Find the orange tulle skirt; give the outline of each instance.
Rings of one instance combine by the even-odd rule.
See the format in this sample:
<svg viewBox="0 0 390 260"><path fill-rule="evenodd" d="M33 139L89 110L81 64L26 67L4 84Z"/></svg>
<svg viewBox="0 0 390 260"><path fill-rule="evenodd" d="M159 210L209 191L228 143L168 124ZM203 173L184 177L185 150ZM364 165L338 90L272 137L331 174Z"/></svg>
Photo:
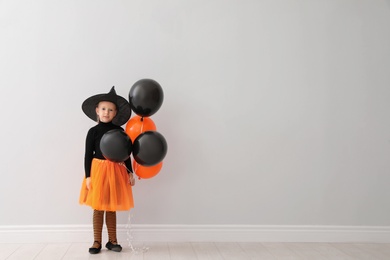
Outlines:
<svg viewBox="0 0 390 260"><path fill-rule="evenodd" d="M83 180L79 200L80 204L91 206L93 209L107 211L124 211L134 207L132 191L131 185L129 183L129 176L124 165L107 160L95 159L92 160L90 179L91 177L91 187L89 191L86 186L86 179Z"/></svg>

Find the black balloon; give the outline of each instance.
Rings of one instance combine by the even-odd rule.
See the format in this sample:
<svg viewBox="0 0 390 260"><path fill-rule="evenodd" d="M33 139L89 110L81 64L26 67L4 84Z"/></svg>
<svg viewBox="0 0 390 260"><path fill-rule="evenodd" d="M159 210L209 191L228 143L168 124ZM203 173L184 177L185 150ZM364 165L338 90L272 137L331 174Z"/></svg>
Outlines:
<svg viewBox="0 0 390 260"><path fill-rule="evenodd" d="M136 162L141 165L146 166L153 166L159 163L163 160L166 155L167 151L167 143L165 139L161 134L156 131L146 131L138 136L134 141L133 150L133 156Z"/></svg>
<svg viewBox="0 0 390 260"><path fill-rule="evenodd" d="M108 160L116 162L123 162L129 158L132 151L133 146L131 140L127 134L123 131L119 129L115 129L109 131L105 133L101 139L100 144L100 148L104 157Z"/></svg>
<svg viewBox="0 0 390 260"><path fill-rule="evenodd" d="M152 115L158 111L161 106L163 102L164 96L163 91L159 83L151 79L142 79L134 83L130 90L129 95L129 102L132 110L138 115L144 117L148 117Z"/></svg>

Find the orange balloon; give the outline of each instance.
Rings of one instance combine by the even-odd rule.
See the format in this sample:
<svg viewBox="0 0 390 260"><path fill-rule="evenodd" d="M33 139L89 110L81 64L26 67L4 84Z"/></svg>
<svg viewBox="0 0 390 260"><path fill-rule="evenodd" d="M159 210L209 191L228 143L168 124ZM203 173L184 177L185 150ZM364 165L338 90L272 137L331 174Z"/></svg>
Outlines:
<svg viewBox="0 0 390 260"><path fill-rule="evenodd" d="M163 162L158 163L157 165L151 166L143 166L139 164L134 160L133 163L133 168L136 175L141 179L141 178L146 179L151 178L157 175L160 171L162 167L163 163Z"/></svg>
<svg viewBox="0 0 390 260"><path fill-rule="evenodd" d="M129 136L133 143L137 136L146 131L154 131L156 130L156 126L152 119L148 117L143 117L143 118L137 115L136 115L129 120L126 125L125 131Z"/></svg>

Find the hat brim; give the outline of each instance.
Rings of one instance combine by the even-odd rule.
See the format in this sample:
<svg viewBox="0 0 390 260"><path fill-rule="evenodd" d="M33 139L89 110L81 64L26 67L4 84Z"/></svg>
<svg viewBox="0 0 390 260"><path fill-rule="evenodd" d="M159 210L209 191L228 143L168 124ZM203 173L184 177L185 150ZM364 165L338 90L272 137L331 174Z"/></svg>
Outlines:
<svg viewBox="0 0 390 260"><path fill-rule="evenodd" d="M85 114L91 119L96 122L97 120L96 108L99 102L103 101L107 101L115 103L117 107L117 114L112 121L112 123L116 125L121 126L127 122L130 118L131 114L131 108L129 102L124 98L118 95L116 96L116 100L112 100L107 98L107 94L99 94L97 95L91 96L91 97L85 100L82 104L82 109Z"/></svg>

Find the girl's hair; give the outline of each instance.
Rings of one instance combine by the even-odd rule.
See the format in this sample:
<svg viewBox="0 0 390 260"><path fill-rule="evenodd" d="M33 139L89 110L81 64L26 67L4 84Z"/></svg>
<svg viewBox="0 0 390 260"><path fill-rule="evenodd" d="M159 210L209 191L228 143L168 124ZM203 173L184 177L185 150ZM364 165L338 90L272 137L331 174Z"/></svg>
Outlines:
<svg viewBox="0 0 390 260"><path fill-rule="evenodd" d="M99 115L96 113L96 122L99 123L100 122ZM95 110L95 112L97 107L98 108L100 102L99 101L96 105Z"/></svg>

